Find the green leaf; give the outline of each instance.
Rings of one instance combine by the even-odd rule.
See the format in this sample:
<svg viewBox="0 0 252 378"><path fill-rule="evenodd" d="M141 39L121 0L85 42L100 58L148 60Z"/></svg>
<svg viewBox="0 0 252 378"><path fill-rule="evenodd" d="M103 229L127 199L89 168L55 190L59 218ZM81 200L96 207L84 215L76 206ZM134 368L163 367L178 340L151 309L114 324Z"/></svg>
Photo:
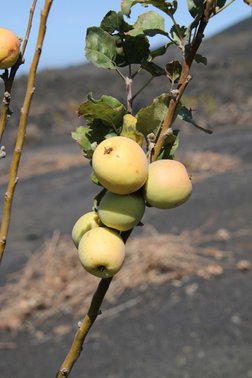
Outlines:
<svg viewBox="0 0 252 378"><path fill-rule="evenodd" d="M225 5L226 1L227 0L217 0L217 4L216 4L218 8L221 8Z"/></svg>
<svg viewBox="0 0 252 378"><path fill-rule="evenodd" d="M90 129L86 127L81 126L77 128L76 131L71 133L72 138L79 144L83 152L84 156L88 158L89 159L91 159L93 152L95 149L97 145L96 143L91 143L90 137L91 131Z"/></svg>
<svg viewBox="0 0 252 378"><path fill-rule="evenodd" d="M126 114L126 109L118 100L110 96L103 96L99 99L94 99L91 94L88 97L86 102L80 104L79 111L79 116L83 116L87 123L87 127L78 127L75 132L72 133L72 137L79 143L83 152L84 156L90 159L92 158L93 151L98 144L105 139L114 136L119 135L122 127L124 114Z"/></svg>
<svg viewBox="0 0 252 378"><path fill-rule="evenodd" d="M167 14L168 15L172 15L176 12L177 8L177 1L173 1L169 2L165 0L122 0L121 3L121 9L124 15L128 16L129 17L131 12L131 8L136 4L140 4L144 6L152 5L153 6L161 10Z"/></svg>
<svg viewBox="0 0 252 378"><path fill-rule="evenodd" d="M170 98L169 94L164 93L159 96L153 100L152 104L144 108L140 109L136 116L137 118L137 122L136 129L142 133L147 140L147 136L151 133L157 135L164 120L168 109Z"/></svg>
<svg viewBox="0 0 252 378"><path fill-rule="evenodd" d="M192 17L194 18L198 16L201 16L202 13L204 8L204 2L205 4L206 0L187 0L187 3L188 9Z"/></svg>
<svg viewBox="0 0 252 378"><path fill-rule="evenodd" d="M194 120L192 116L192 110L187 108L180 103L179 103L177 107L176 112L178 117L186 122L190 123L194 126L202 131L206 132L204 133L212 134L213 131L209 129L207 129L197 124Z"/></svg>
<svg viewBox="0 0 252 378"><path fill-rule="evenodd" d="M172 83L174 83L178 82L179 79L181 74L182 68L182 67L179 61L178 60L174 60L166 64L166 69L167 75L169 79Z"/></svg>
<svg viewBox="0 0 252 378"><path fill-rule="evenodd" d="M161 67L153 62L145 61L147 62L143 62L141 65L142 68L151 74L151 75L156 77L164 75L164 76L166 75L166 71Z"/></svg>
<svg viewBox="0 0 252 378"><path fill-rule="evenodd" d="M103 96L97 100L93 98L89 94L88 100L80 105L78 114L83 117L87 120L89 125L95 120L101 120L104 125L107 126L112 127L115 131L119 129L122 125L123 117L126 112L125 107L116 99L110 96Z"/></svg>
<svg viewBox="0 0 252 378"><path fill-rule="evenodd" d="M116 42L115 38L101 28L97 27L91 27L87 29L86 38L86 46L85 48L86 58L98 67L103 68L112 69L116 68L114 61L116 54Z"/></svg>
<svg viewBox="0 0 252 378"><path fill-rule="evenodd" d="M157 34L167 34L165 31L165 23L164 18L155 12L154 11L150 11L139 16L132 29L125 34L133 36L142 35L148 35L153 36Z"/></svg>
<svg viewBox="0 0 252 378"><path fill-rule="evenodd" d="M171 132L167 137L164 145L159 155L157 160L166 159L174 159L175 155L175 153L179 145L179 130L171 130Z"/></svg>
<svg viewBox="0 0 252 378"><path fill-rule="evenodd" d="M188 30L185 26L181 26L177 24L175 26L174 24L170 31L172 38L177 45L180 46L184 46L189 37Z"/></svg>
<svg viewBox="0 0 252 378"><path fill-rule="evenodd" d="M150 54L153 59L157 57L157 56L161 56L165 54L169 46L173 44L173 42L170 42L166 44L165 45L160 47L156 49L151 51Z"/></svg>
<svg viewBox="0 0 252 378"><path fill-rule="evenodd" d="M138 36L134 37L128 36L126 34L125 39L123 45L123 52L119 55L118 53L116 57L116 62L117 66L122 67L126 66L130 64L140 64L144 61L148 59L150 52L149 47L149 43L148 39L144 36Z"/></svg>
<svg viewBox="0 0 252 378"><path fill-rule="evenodd" d="M125 114L123 120L123 125L122 130L120 135L123 136L127 137L133 140L139 144L141 147L143 143L144 142L144 138L143 134L138 131L137 132L136 125L137 121L136 117L135 117L130 114Z"/></svg>
<svg viewBox="0 0 252 378"><path fill-rule="evenodd" d="M111 10L106 14L101 23L100 26L102 29L110 34L115 33L113 32L118 31L122 33L129 31L132 27L124 21L122 12L116 12Z"/></svg>
<svg viewBox="0 0 252 378"><path fill-rule="evenodd" d="M203 63L201 64L207 65L207 58L203 56L200 54L195 54L194 60L198 63Z"/></svg>

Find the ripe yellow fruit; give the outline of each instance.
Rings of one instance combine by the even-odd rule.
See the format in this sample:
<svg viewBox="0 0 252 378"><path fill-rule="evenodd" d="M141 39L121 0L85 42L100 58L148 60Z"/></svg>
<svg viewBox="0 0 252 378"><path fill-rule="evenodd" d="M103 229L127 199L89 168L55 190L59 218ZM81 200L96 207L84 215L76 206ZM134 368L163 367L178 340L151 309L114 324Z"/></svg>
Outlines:
<svg viewBox="0 0 252 378"><path fill-rule="evenodd" d="M146 200L151 206L162 209L167 209L176 207L182 204L188 200L192 191L192 184L184 165L178 161L165 159L152 162L149 166L148 178L147 180L144 189Z"/></svg>
<svg viewBox="0 0 252 378"><path fill-rule="evenodd" d="M12 67L16 62L19 56L20 45L20 41L18 37L11 31L5 28L1 27L0 28L0 69L6 69Z"/></svg>
<svg viewBox="0 0 252 378"><path fill-rule="evenodd" d="M120 235L116 231L103 227L97 227L84 234L80 241L78 251L79 256L82 266L90 273L98 277L107 278L114 276L120 269L124 261L125 255L125 245Z"/></svg>
<svg viewBox="0 0 252 378"><path fill-rule="evenodd" d="M72 230L72 239L76 247L78 248L78 247L80 240L85 233L90 230L94 228L99 226L99 218L96 212L95 211L91 211L81 216L76 222Z"/></svg>
<svg viewBox="0 0 252 378"><path fill-rule="evenodd" d="M145 202L143 198L140 194L136 193L125 195L121 195L110 192L106 192L101 201L98 208L98 213L102 223L109 227L114 228L121 231L126 231L131 229L137 225L142 218L145 210Z"/></svg>
<svg viewBox="0 0 252 378"><path fill-rule="evenodd" d="M97 178L102 185L111 192L118 194L129 194L134 192L143 186L147 178L148 168L148 162L145 154L143 150L136 142L129 138L121 136L115 136L105 140L98 145L94 152L92 160L92 164L94 172Z"/></svg>

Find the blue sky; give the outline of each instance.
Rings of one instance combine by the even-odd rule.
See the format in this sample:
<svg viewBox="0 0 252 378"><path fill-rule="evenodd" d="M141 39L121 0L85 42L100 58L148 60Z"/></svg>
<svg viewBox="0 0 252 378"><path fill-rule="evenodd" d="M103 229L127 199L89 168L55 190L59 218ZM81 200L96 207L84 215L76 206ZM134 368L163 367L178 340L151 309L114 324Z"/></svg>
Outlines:
<svg viewBox="0 0 252 378"><path fill-rule="evenodd" d="M47 32L39 67L41 69L52 67L66 67L72 65L76 65L85 62L84 51L85 30L90 26L99 25L102 18L110 9L118 11L120 8L120 0L112 0L108 1L100 0L54 0L49 18ZM17 35L24 36L29 15L29 11L32 0L7 0L9 1L1 0L0 26L8 28L14 31ZM211 20L206 31L206 35L210 36L235 23L247 17L251 16L251 8L245 4L242 0L236 0L232 5ZM40 11L44 4L44 0L38 0L31 35L26 54L26 61L19 72L28 72L31 60L34 52L40 15ZM179 0L179 10L176 18L178 23L186 25L190 23L191 19L186 6L186 0ZM138 5L133 8L133 19L146 10Z"/></svg>

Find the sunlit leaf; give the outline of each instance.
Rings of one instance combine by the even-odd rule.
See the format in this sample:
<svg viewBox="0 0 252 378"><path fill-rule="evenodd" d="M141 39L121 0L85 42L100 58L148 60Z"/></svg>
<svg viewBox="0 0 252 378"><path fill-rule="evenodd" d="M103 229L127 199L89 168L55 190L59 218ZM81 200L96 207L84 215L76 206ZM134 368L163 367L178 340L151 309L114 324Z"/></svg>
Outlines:
<svg viewBox="0 0 252 378"><path fill-rule="evenodd" d="M136 116L137 118L137 124L136 126L137 130L141 132L146 138L152 132L155 136L158 133L167 113L168 105L169 107L170 96L166 93L159 96L153 100L152 104L144 108L140 109Z"/></svg>
<svg viewBox="0 0 252 378"><path fill-rule="evenodd" d="M166 34L165 31L165 23L164 18L155 12L151 11L150 11L139 16L133 27L134 28L126 33L128 35L135 36L143 34L151 36L153 36L157 34Z"/></svg>
<svg viewBox="0 0 252 378"><path fill-rule="evenodd" d="M86 38L86 46L85 48L86 58L98 67L110 69L115 69L116 67L114 61L116 54L116 41L109 33L98 27L91 27L87 29Z"/></svg>
<svg viewBox="0 0 252 378"><path fill-rule="evenodd" d="M144 142L144 138L143 134L139 132L136 128L137 118L133 116L130 114L125 114L123 120L123 125L122 130L120 135L123 136L127 137L134 140L135 141L140 145L142 146L143 142Z"/></svg>
<svg viewBox="0 0 252 378"><path fill-rule="evenodd" d="M205 4L206 0L187 0L187 3L188 9L192 17L195 18L196 16L200 16L202 14L204 7L204 2Z"/></svg>
<svg viewBox="0 0 252 378"><path fill-rule="evenodd" d="M125 107L116 99L110 96L103 96L99 99L95 99L89 94L88 100L80 105L78 114L83 117L87 120L89 125L95 120L101 120L106 126L110 126L115 130L119 128L122 125L123 117L126 111Z"/></svg>
<svg viewBox="0 0 252 378"><path fill-rule="evenodd" d="M90 138L91 130L87 127L83 127L81 126L77 128L76 131L71 133L72 138L80 145L81 149L83 152L84 156L88 158L89 159L91 159L94 149L95 149L97 144L95 143L91 143Z"/></svg>
<svg viewBox="0 0 252 378"><path fill-rule="evenodd" d="M165 0L122 0L121 3L121 9L124 15L130 16L131 10L132 7L136 4L140 4L144 6L152 5L153 6L161 10L167 14L168 15L172 15L176 12L177 8L177 1L171 1L169 2Z"/></svg>

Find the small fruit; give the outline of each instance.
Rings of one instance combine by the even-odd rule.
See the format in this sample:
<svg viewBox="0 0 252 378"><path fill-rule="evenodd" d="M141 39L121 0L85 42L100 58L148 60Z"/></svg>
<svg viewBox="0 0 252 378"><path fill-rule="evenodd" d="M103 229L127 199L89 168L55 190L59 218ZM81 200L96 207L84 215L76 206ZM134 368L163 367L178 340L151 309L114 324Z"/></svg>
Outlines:
<svg viewBox="0 0 252 378"><path fill-rule="evenodd" d="M97 227L85 233L80 241L78 251L79 256L82 266L90 273L98 277L107 278L114 276L120 269L123 263L125 256L125 245L120 235L116 231L103 227Z"/></svg>
<svg viewBox="0 0 252 378"><path fill-rule="evenodd" d="M151 206L162 209L167 209L176 207L182 204L188 200L192 191L192 184L185 167L183 164L177 161L165 159L152 162L149 166L149 170L148 177L144 189L146 200Z"/></svg>
<svg viewBox="0 0 252 378"><path fill-rule="evenodd" d="M20 41L18 37L11 31L5 28L1 27L0 28L0 69L6 69L12 67L16 62L19 56L20 45Z"/></svg>
<svg viewBox="0 0 252 378"><path fill-rule="evenodd" d="M99 226L99 218L96 212L92 211L85 214L78 219L74 226L72 230L72 239L76 247L78 248L78 247L80 240L85 233L90 230L94 228Z"/></svg>
<svg viewBox="0 0 252 378"><path fill-rule="evenodd" d="M145 154L143 150L136 142L129 138L121 136L116 136L107 139L100 143L95 150L93 155L92 162L93 169L96 176L100 183L109 191L118 194L128 194L136 191L143 186L147 178L148 166L148 162Z"/></svg>
<svg viewBox="0 0 252 378"><path fill-rule="evenodd" d="M131 229L139 223L143 216L145 209L145 202L143 198L140 194L136 193L125 195L114 194L114 193L108 191L102 198L98 208L98 213L101 220L106 226L117 229L117 230L124 231Z"/></svg>

